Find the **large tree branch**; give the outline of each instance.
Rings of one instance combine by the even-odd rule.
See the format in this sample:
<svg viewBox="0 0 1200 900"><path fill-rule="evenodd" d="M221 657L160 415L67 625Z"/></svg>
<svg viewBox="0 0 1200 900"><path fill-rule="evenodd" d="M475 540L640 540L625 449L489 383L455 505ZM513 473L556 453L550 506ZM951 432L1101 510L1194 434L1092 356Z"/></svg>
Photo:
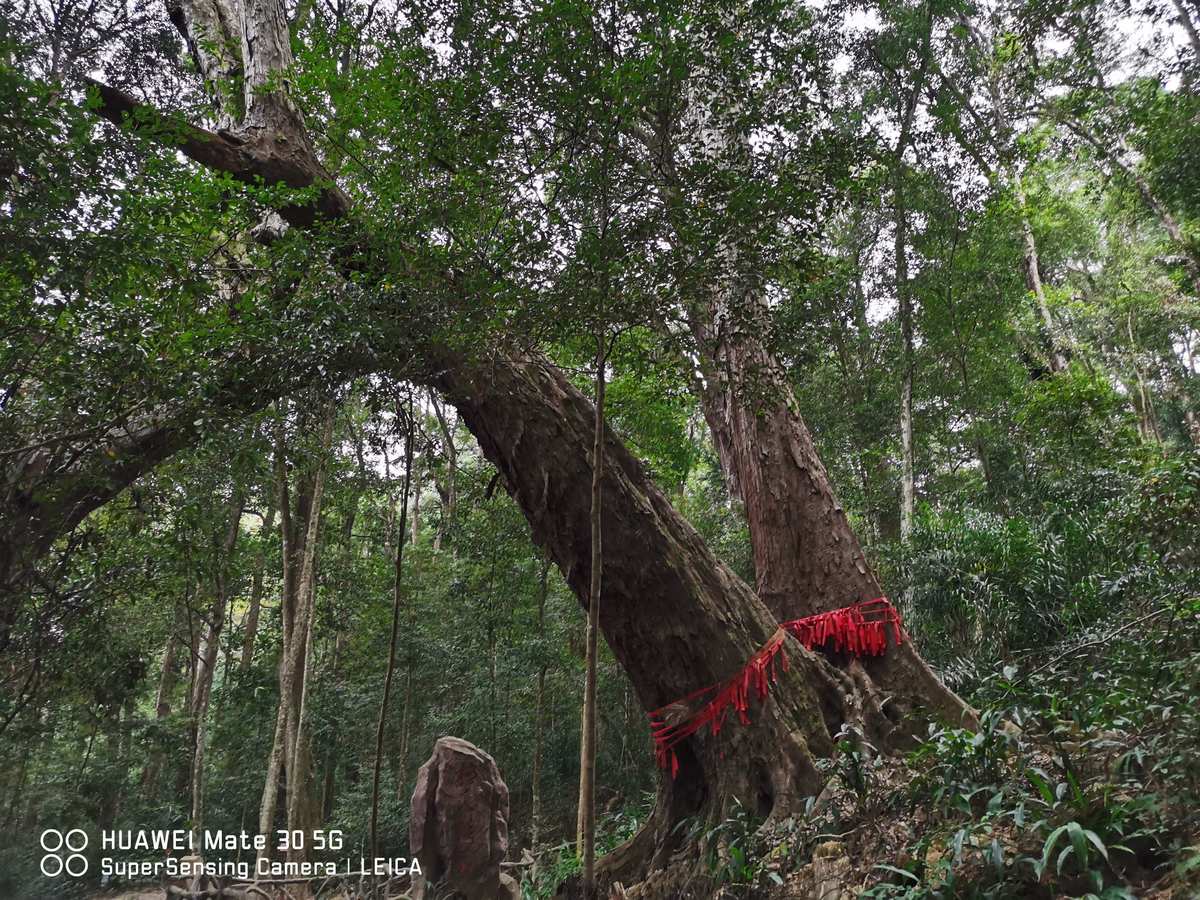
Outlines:
<svg viewBox="0 0 1200 900"><path fill-rule="evenodd" d="M312 201L281 206L278 213L292 226L307 228L317 221L344 218L350 210L350 199L335 183L303 142L286 139L284 135L262 132L244 136L222 131L212 132L189 123L180 117L163 113L122 90L86 77L85 82L94 90L99 101L94 111L104 119L178 150L190 159L208 168L225 173L248 185L271 187L280 184L296 189L318 188Z"/></svg>

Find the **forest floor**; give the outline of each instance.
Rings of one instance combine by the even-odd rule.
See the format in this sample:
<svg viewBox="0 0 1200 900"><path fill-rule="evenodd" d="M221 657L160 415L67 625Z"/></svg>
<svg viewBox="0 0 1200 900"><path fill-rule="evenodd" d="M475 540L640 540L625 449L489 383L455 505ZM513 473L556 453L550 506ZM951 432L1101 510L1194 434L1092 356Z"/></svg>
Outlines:
<svg viewBox="0 0 1200 900"><path fill-rule="evenodd" d="M838 755L825 762L830 782L821 797L811 799L805 815L766 825L742 808L708 833L697 833L691 851L667 869L617 895L630 898L718 898L724 900L850 900L857 898L939 900L1083 898L1087 900L1193 900L1200 897L1200 597L1129 607L1055 645L1011 657L1020 661L960 670L953 686L980 711L980 731L935 726L913 750L901 757L882 757L853 734L840 735ZM539 884L526 884L526 897L551 897L571 860L560 859ZM628 831L629 812L608 821Z"/></svg>
<svg viewBox="0 0 1200 900"><path fill-rule="evenodd" d="M1200 600L1193 597L1153 614L1136 610L1033 658L958 687L982 711L980 732L937 727L905 758L881 758L848 734L841 742L839 755L828 763L831 780L824 796L812 802L808 816L769 829L740 814L725 822L709 861L714 888L694 895L775 900L877 898L1148 898L1178 900L1200 896Z"/></svg>

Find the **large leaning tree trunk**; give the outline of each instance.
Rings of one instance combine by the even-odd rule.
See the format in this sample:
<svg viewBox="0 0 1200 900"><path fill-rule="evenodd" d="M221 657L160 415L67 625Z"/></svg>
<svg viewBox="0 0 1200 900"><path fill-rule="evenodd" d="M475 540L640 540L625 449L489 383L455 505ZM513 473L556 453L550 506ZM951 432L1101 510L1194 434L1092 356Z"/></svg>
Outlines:
<svg viewBox="0 0 1200 900"><path fill-rule="evenodd" d="M696 532L673 507L622 443L607 431L602 474L605 600L600 610L600 628L646 710L656 709L709 684L730 678L777 631L777 619L748 586L714 556ZM727 729L716 738L701 735L682 744L678 776L662 778L655 813L640 834L601 863L598 879L636 879L649 868L661 867L683 837L675 827L688 815L712 821L724 817L736 799L767 817L797 814L822 783L813 758L832 752L831 735L844 723L863 724L881 713L866 707L853 680L788 637L786 649L790 664L764 703L752 711L752 725ZM590 444L594 422L592 404L550 363L534 355L499 355L485 362L454 361L431 378L463 418L530 523L535 542L546 548L581 601L586 603L590 582Z"/></svg>

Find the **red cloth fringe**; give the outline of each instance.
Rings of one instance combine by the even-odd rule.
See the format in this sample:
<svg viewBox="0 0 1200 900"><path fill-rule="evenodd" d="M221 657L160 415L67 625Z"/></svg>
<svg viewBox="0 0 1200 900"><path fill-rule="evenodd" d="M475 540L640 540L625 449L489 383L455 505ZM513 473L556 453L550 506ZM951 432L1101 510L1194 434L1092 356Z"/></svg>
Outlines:
<svg viewBox="0 0 1200 900"><path fill-rule="evenodd" d="M657 763L663 768L670 768L673 778L677 775L679 763L674 748L682 741L708 727L712 735L718 735L732 707L742 725L750 725L749 704L752 696L762 702L776 679L776 658L785 672L789 665L783 649L787 634L792 634L809 650L829 645L832 650L860 656L879 656L887 651L889 624L897 646L903 642L904 634L899 613L885 596L843 608L783 623L738 673L725 682L708 686L649 713ZM689 710L702 698L708 699L690 715Z"/></svg>

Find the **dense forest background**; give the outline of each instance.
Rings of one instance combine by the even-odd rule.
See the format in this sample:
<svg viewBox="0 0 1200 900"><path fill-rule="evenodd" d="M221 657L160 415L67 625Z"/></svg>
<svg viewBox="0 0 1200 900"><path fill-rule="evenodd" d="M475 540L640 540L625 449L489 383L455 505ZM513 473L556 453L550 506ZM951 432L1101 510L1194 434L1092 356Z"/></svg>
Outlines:
<svg viewBox="0 0 1200 900"><path fill-rule="evenodd" d="M538 864L518 869L528 896L547 896L578 867L576 835L586 614L460 414L406 355L411 320L462 355L493 347L537 348L589 396L601 345L607 422L713 551L750 585L757 572L742 505L711 435L703 398L714 383L690 309L717 263L757 274L764 299L722 313L777 358L849 522L920 651L946 684L981 712L978 732L936 722L897 758L843 733L825 766L836 800L764 830L751 804L695 828L710 878L731 896L775 890L832 834L856 841L854 884L876 897L1195 896L1200 859L1200 17L1196 0L1042 0L697 4L302 1L285 5L294 60L285 83L326 166L376 241L367 251L345 226L308 227L300 213L329 191L257 181L194 164L185 120L225 129L220 72L239 80L219 42L187 45L176 28L204 4L3 0L0 24L0 428L5 530L0 679L0 897L84 896L99 885L43 880L34 835L44 827L257 829L267 800L290 822L343 830L355 853L369 844L376 776L379 848L404 856L413 777L439 735L456 734L492 753L511 790L511 857L531 848ZM602 648L598 692L597 800L601 851L628 839L651 811L658 778L643 706L615 658ZM44 536L24 566L29 504L66 496L51 475L64 472L104 498ZM92 77L146 103L117 128ZM302 774L280 787L278 718ZM556 439L537 436L524 453L550 456ZM682 135L674 163L663 165L665 136ZM146 423L170 425L138 443Z"/></svg>

